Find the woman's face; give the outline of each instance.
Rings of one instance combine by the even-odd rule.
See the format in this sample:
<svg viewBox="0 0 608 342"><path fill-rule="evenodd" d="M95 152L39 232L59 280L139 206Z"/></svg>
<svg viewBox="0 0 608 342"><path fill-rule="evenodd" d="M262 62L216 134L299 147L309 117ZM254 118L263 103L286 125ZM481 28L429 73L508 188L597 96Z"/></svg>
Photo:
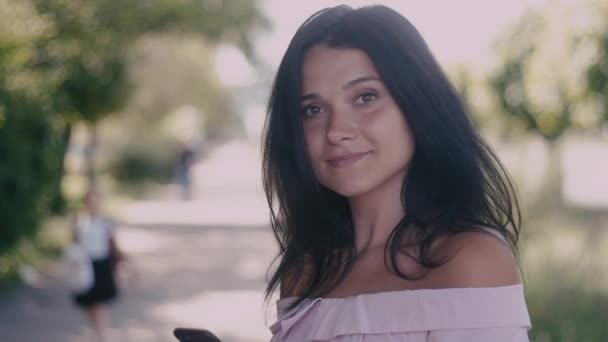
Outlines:
<svg viewBox="0 0 608 342"><path fill-rule="evenodd" d="M304 133L309 157L316 177L321 184L341 195L349 197L358 196L386 186L401 186L414 150L414 143L412 135L403 114L392 98L377 72L373 63L362 50L347 48L332 48L325 46L315 46L306 53L302 69L302 83L301 111Z"/></svg>

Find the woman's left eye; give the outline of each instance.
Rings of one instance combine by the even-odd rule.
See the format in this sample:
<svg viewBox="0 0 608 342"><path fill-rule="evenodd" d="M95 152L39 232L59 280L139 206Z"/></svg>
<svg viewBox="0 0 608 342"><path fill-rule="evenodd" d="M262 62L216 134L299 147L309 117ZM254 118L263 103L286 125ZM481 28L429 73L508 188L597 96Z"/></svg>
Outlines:
<svg viewBox="0 0 608 342"><path fill-rule="evenodd" d="M377 96L373 93L364 93L359 96L356 101L357 104L367 104L372 102L377 99Z"/></svg>

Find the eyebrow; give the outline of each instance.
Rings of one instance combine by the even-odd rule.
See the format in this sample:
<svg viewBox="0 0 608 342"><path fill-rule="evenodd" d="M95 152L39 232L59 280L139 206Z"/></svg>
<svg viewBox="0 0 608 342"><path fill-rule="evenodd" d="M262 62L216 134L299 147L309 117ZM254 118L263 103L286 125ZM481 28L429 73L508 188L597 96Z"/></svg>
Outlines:
<svg viewBox="0 0 608 342"><path fill-rule="evenodd" d="M353 80L342 86L342 89L346 89L351 87L357 84L365 82L374 80L375 81L380 81L380 80L377 76L373 76L369 75L371 76L364 76Z"/></svg>
<svg viewBox="0 0 608 342"><path fill-rule="evenodd" d="M371 76L366 76L360 77L350 81L344 85L343 84L342 89L347 89L352 87L360 83L361 83L369 81L380 81L380 80L377 76L373 76L369 75ZM318 93L310 93L300 97L300 101L304 101L313 99L318 98L320 97Z"/></svg>

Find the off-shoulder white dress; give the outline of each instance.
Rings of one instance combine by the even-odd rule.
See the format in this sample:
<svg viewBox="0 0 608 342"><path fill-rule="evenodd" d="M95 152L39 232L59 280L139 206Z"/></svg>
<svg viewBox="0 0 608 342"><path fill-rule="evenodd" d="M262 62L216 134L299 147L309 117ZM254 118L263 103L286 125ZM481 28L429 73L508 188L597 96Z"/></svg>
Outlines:
<svg viewBox="0 0 608 342"><path fill-rule="evenodd" d="M528 341L527 332L531 325L524 297L523 285L512 285L499 287L430 289L393 291L359 295L343 298L325 298L307 299L294 310L286 311L286 307L296 298L285 298L277 301L278 319L270 328L273 335L271 342L298 342L317 341L362 342L519 342Z"/></svg>

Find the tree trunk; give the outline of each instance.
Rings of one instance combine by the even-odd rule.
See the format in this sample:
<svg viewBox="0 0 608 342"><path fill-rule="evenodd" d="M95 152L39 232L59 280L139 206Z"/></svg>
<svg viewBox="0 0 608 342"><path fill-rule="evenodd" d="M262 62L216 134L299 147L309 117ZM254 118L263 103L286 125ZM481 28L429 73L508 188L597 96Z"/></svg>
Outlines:
<svg viewBox="0 0 608 342"><path fill-rule="evenodd" d="M89 132L88 141L87 145L84 151L85 169L86 174L87 178L88 188L90 190L96 189L97 185L96 169L95 160L98 143L98 131L96 123L91 123L87 126Z"/></svg>
<svg viewBox="0 0 608 342"><path fill-rule="evenodd" d="M53 193L50 205L50 209L53 214L61 214L65 213L66 207L66 202L61 187L62 181L65 175L65 159L70 142L72 130L72 125L68 123L61 134L61 144L60 149L58 153L59 165L58 169L56 171L55 179L56 181L54 185Z"/></svg>

